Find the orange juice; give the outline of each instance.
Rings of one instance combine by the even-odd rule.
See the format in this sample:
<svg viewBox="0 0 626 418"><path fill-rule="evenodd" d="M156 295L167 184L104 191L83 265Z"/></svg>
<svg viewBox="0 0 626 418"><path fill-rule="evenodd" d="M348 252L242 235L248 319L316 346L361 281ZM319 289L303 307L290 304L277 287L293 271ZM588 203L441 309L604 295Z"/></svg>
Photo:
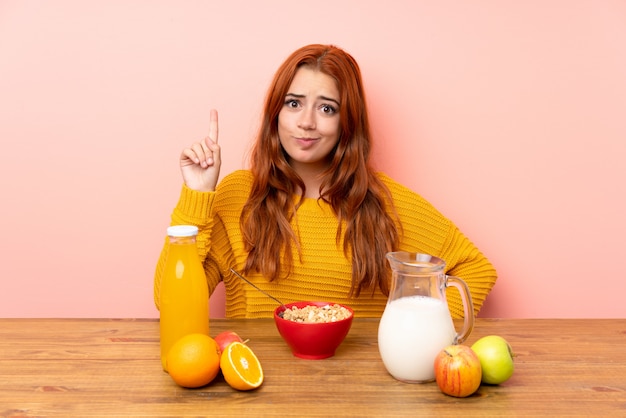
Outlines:
<svg viewBox="0 0 626 418"><path fill-rule="evenodd" d="M168 254L162 278L160 293L160 332L161 358L163 369L167 371L166 359L168 351L176 341L187 334L198 333L209 335L209 297L205 273L198 256L196 244L197 226L175 226L168 228L169 244Z"/></svg>

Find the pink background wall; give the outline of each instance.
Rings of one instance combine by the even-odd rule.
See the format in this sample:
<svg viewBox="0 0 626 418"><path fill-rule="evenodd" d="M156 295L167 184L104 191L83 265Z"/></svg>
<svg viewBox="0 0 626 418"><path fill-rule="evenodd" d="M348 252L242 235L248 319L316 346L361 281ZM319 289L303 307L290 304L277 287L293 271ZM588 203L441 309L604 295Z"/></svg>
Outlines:
<svg viewBox="0 0 626 418"><path fill-rule="evenodd" d="M506 1L262 1L68 1L0 0L0 223L3 241L0 256L0 317L156 317L152 299L153 270L181 183L178 167L180 149L207 134L209 107L219 108L224 174L244 166L269 80L282 60L294 49L311 42L334 43L351 52L360 62L368 91L374 131L377 137L376 160L380 168L425 196L462 228L495 264L501 276L481 315L485 317L625 317L626 278L621 268L626 232L626 117L626 2L620 0ZM215 294L212 315L222 315L223 295Z"/></svg>

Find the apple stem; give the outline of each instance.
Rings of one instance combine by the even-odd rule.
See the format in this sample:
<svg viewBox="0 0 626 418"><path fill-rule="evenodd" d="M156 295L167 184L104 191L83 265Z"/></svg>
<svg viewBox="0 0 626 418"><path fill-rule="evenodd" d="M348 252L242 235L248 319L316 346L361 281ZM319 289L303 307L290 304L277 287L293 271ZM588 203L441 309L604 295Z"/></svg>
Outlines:
<svg viewBox="0 0 626 418"><path fill-rule="evenodd" d="M246 344L247 344L248 341L249 343L250 339L247 339L245 340L241 343Z"/></svg>
<svg viewBox="0 0 626 418"><path fill-rule="evenodd" d="M516 353L514 353L511 346L507 344L507 346L509 353L512 358L516 357Z"/></svg>

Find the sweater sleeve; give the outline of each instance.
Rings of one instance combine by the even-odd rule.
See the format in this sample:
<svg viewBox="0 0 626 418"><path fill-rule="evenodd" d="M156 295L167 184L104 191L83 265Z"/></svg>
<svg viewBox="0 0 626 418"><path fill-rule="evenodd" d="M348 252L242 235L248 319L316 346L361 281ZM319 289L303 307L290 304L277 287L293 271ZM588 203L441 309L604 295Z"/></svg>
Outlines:
<svg viewBox="0 0 626 418"><path fill-rule="evenodd" d="M455 226L453 222L443 215L419 194L394 181L383 174L382 178L390 189L394 198L394 203L401 221L404 234L399 250L425 253L438 257L445 261L447 274L456 276L462 279L467 283L472 297L475 315L479 312L488 294L494 285L497 277L495 269L489 261L469 239ZM464 313L461 299L459 293L453 288L448 288L446 295L450 311L454 318L462 318Z"/></svg>
<svg viewBox="0 0 626 418"><path fill-rule="evenodd" d="M497 277L496 270L489 261L469 239L454 225L450 223L450 230L444 243L440 257L446 262L447 274L458 277L464 280L468 286L473 301L474 315L478 314L488 294L496 282ZM460 295L456 289L448 288L446 295L450 311L455 318L463 318L463 307Z"/></svg>
<svg viewBox="0 0 626 418"><path fill-rule="evenodd" d="M171 221L171 225L193 225L197 226L199 230L197 240L198 253L201 261L205 260L209 247L209 242L213 221L210 215L215 197L215 192L201 192L195 191L183 185L179 200L172 214ZM154 280L154 301L155 305L159 310L160 292L161 282L169 247L169 242L168 237L165 237L165 242L157 262ZM208 287L211 294L219 282L220 277L207 277Z"/></svg>

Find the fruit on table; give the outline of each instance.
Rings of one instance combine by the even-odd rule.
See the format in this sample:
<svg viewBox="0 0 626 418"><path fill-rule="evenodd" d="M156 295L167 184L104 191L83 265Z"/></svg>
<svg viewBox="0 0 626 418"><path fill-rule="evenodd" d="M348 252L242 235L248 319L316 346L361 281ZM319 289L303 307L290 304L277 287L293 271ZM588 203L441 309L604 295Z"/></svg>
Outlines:
<svg viewBox="0 0 626 418"><path fill-rule="evenodd" d="M514 363L513 359L514 355L511 346L504 338L494 335L482 337L472 345L472 348L480 360L482 371L482 382L488 384L499 384L508 380L512 375L514 371Z"/></svg>
<svg viewBox="0 0 626 418"><path fill-rule="evenodd" d="M264 375L260 362L250 347L243 343L236 341L228 345L222 353L220 361L220 366L224 377L227 383L232 387L238 390L249 390L257 388L263 383Z"/></svg>
<svg viewBox="0 0 626 418"><path fill-rule="evenodd" d="M219 347L221 352L225 351L226 347L233 342L244 342L239 335L233 331L224 331L215 336L215 340Z"/></svg>
<svg viewBox="0 0 626 418"><path fill-rule="evenodd" d="M214 339L204 334L194 333L185 336L176 341L167 354L167 370L169 374L176 383L182 387L193 388L204 386L211 382L217 375L220 369L220 353L218 345Z"/></svg>
<svg viewBox="0 0 626 418"><path fill-rule="evenodd" d="M466 397L472 395L480 386L482 374L480 360L469 346L463 345L450 345L439 352L434 362L436 382L442 392L448 395L456 397Z"/></svg>

